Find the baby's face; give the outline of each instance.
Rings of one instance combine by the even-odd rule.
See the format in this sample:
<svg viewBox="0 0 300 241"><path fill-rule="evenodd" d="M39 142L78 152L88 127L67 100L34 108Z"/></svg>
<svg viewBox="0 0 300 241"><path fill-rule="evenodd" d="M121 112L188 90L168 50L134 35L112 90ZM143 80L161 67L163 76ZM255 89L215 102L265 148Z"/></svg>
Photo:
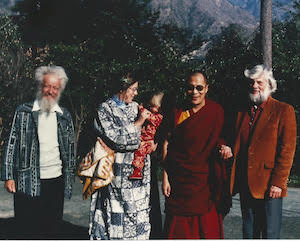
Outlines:
<svg viewBox="0 0 300 241"><path fill-rule="evenodd" d="M150 109L151 112L154 113L158 113L159 111L159 107L153 106L151 106Z"/></svg>

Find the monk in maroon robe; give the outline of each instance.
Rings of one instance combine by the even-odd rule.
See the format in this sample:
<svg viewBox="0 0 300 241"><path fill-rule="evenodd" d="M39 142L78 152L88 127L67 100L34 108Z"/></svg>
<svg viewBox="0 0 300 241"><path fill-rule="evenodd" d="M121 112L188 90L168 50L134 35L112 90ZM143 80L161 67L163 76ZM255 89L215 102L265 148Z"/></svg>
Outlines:
<svg viewBox="0 0 300 241"><path fill-rule="evenodd" d="M222 107L218 104L206 98L206 94L208 90L208 85L206 77L201 72L193 72L189 78L187 88L187 93L190 98L190 108L183 110L179 109L175 110L175 128L171 132L169 139L165 144L165 152L167 150L164 161L163 191L166 198L166 217L165 230L166 238L171 239L198 239L202 238L219 239L224 238L223 231L222 215L217 212L216 205L221 192L222 184L219 180L224 170L221 159L227 159L232 156L231 149L225 145L224 141L220 138L224 120L224 115ZM216 182L218 187L210 185Z"/></svg>

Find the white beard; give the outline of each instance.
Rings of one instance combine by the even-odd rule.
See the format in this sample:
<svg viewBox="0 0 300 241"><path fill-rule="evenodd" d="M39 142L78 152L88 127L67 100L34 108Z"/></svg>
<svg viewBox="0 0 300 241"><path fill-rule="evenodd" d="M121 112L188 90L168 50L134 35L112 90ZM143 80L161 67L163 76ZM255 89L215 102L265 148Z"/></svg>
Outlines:
<svg viewBox="0 0 300 241"><path fill-rule="evenodd" d="M57 104L57 101L53 99L49 99L44 97L40 100L40 107L42 112L45 112L50 113L51 109Z"/></svg>
<svg viewBox="0 0 300 241"><path fill-rule="evenodd" d="M39 90L37 93L37 98L39 102L40 106L42 112L45 112L50 113L51 109L57 104L60 98L60 92L56 98L47 98L44 96L43 96L41 91Z"/></svg>
<svg viewBox="0 0 300 241"><path fill-rule="evenodd" d="M270 88L267 88L263 91L265 92L260 92L257 94L255 94L249 93L250 100L254 103L259 105L265 101L267 100L271 93Z"/></svg>

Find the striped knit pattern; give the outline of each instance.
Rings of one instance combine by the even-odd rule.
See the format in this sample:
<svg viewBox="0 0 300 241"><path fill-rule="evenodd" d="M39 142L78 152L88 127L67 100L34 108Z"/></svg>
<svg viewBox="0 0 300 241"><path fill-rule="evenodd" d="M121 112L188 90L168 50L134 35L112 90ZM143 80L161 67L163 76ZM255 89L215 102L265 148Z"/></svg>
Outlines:
<svg viewBox="0 0 300 241"><path fill-rule="evenodd" d="M40 180L39 145L37 129L38 123L38 111L32 111L33 103L27 103L19 106L16 110L13 121L10 134L6 143L6 146L2 163L2 180L15 180L18 192L21 192L31 196L40 196ZM74 180L74 170L76 165L75 152L75 139L73 122L70 114L66 109L62 108L64 114L57 113L58 133L58 140L61 159L63 163L63 172L65 183L65 197L71 198L72 184Z"/></svg>

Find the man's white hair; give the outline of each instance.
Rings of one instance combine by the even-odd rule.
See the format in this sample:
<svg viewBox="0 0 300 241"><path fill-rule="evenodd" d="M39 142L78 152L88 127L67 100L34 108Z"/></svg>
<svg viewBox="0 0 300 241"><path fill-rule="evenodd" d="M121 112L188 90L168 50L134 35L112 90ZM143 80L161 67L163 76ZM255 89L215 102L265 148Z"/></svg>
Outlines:
<svg viewBox="0 0 300 241"><path fill-rule="evenodd" d="M63 91L68 81L68 78L63 67L59 66L50 65L48 66L42 66L38 67L35 71L35 79L38 83L39 86L42 86L43 84L44 79L44 75L51 74L55 75L59 79L61 80L61 85L60 92Z"/></svg>
<svg viewBox="0 0 300 241"><path fill-rule="evenodd" d="M252 79L261 78L262 76L263 75L268 81L270 89L270 92L273 93L277 90L277 83L273 76L272 70L268 70L264 65L257 65L250 69L246 69L244 72L244 74L247 78Z"/></svg>

